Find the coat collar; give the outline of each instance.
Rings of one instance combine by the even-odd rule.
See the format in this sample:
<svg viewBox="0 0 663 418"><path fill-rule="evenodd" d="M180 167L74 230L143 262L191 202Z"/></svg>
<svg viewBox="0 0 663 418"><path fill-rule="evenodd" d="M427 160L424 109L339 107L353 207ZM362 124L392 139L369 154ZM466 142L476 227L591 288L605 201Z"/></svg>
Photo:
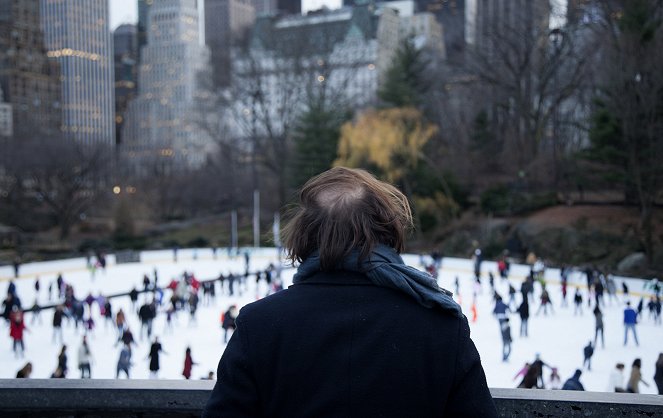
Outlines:
<svg viewBox="0 0 663 418"><path fill-rule="evenodd" d="M365 275L358 272L354 272L342 270L335 271L321 271L313 275L301 282L293 285L293 286L322 284L329 285L354 285L375 286Z"/></svg>

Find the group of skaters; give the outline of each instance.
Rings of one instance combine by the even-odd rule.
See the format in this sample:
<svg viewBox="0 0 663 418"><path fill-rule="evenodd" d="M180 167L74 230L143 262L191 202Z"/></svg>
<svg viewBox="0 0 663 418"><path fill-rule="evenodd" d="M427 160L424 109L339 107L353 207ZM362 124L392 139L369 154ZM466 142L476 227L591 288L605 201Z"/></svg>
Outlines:
<svg viewBox="0 0 663 418"><path fill-rule="evenodd" d="M525 388L543 388L577 390L584 390L580 377L584 369L591 371L591 359L597 347L605 348L604 327L604 312L605 306L623 304L624 347L630 344L639 345L636 328L646 315L648 320L657 325L661 324L661 284L656 278L645 283L645 290L652 294L647 298L642 297L636 307L631 306L629 289L625 280L620 283L623 298L619 297L615 278L594 268L587 268L579 272L587 278L587 289L584 293L578 286L573 293L574 315L583 315L584 304L594 316L595 324L594 331L588 344L582 348L583 366L575 371L564 383L556 367L549 366L538 357L519 371L514 378L523 377L518 387ZM511 354L513 341L510 314L517 314L520 319L519 338L527 338L530 316L555 315L555 305L545 278L546 265L531 252L525 260L530 270L518 289L509 279L511 266L507 251L496 262L497 271L488 271L488 280L494 301L493 315L497 319L502 340L502 361L507 363ZM611 375L611 391L617 391L638 393L640 384L648 385L641 377L641 358L633 361L630 377L626 380L623 374L624 364L620 362ZM472 255L474 278L473 298L469 317L474 323L477 319L476 297L482 292L482 250L476 247ZM569 278L575 269L565 266L560 269L561 299L558 307L563 309L569 306ZM423 267L435 277L441 267L441 257L435 253L430 256L432 262L428 263L421 257ZM655 381L660 394L663 387L663 354L655 364ZM505 292L503 297L496 289L496 276L503 281L502 289L508 288L508 297ZM461 302L459 278L455 277L455 297ZM549 371L548 379L543 380L546 367Z"/></svg>
<svg viewBox="0 0 663 418"><path fill-rule="evenodd" d="M160 367L160 356L167 353L158 338L153 335L153 324L158 315L165 316L164 333L173 333L173 320L184 311L189 317L189 324L195 323L198 304L213 305L218 293L225 296L241 295L249 290L248 281L255 280L258 284L265 282L267 291L260 295L256 294L256 299L282 289L281 268L271 264L265 269L249 273L249 261L247 256L245 272L241 273L220 274L215 280L201 281L193 273L185 271L181 276L174 278L164 287L159 286L159 278L156 268L151 275L143 275L141 291L134 287L128 294L131 306L128 313L122 308L115 310L110 298L89 294L83 299L76 298L73 285L66 282L61 272L49 287L49 299L52 303L52 333L52 343L60 346L55 369L50 377L57 378L70 377L67 346L77 344L65 340L62 329L66 325L75 328L78 338L83 334L76 351L80 378L92 378L93 356L87 338L94 335L95 321L95 304L104 323L104 330L114 329L116 333L115 349L119 349L116 370L116 378L123 376L130 377L135 349L138 343L129 325L128 315L136 315L140 326L139 340L146 340L151 343L148 356L150 376L157 379ZM41 316L46 307L40 307L37 302L40 290L40 282L38 277L34 284L36 296L34 307L24 310L14 282L10 281L3 305L2 315L9 327L13 350L17 359L24 358L26 349L23 336L25 332L30 332L24 321L25 313L31 313L33 322L42 322ZM220 326L223 332L223 343L226 344L236 326L237 306L233 304L222 310ZM182 375L187 379L191 378L192 370L197 363L193 360L190 346L185 351ZM88 260L88 268L105 268L105 257L95 254L96 261ZM29 378L34 365L28 361L17 373L17 377ZM58 291L53 299L52 288ZM211 371L206 378L213 376Z"/></svg>

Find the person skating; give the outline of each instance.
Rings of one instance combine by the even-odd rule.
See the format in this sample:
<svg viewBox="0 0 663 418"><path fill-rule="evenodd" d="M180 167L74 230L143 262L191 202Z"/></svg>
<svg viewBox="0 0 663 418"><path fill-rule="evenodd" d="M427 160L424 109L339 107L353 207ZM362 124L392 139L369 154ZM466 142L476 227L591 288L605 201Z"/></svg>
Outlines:
<svg viewBox="0 0 663 418"><path fill-rule="evenodd" d="M128 380L130 377L130 369L132 365L131 360L132 353L131 348L129 344L123 344L122 350L121 350L116 369L116 379L119 378L121 371L125 373Z"/></svg>
<svg viewBox="0 0 663 418"><path fill-rule="evenodd" d="M62 377L66 377L68 370L68 368L67 347L66 345L62 345L61 350L59 354L57 359L58 361L57 370L59 370L62 375ZM58 377L60 376L55 376Z"/></svg>
<svg viewBox="0 0 663 418"><path fill-rule="evenodd" d="M575 306L574 311L574 316L578 314L579 312L582 316L582 308L583 298L578 288L577 287L574 296L574 302Z"/></svg>
<svg viewBox="0 0 663 418"><path fill-rule="evenodd" d="M642 379L641 368L641 358L636 358L633 363L632 366L630 377L627 384L627 392L632 393L639 393L639 384L642 383L649 388L649 384Z"/></svg>
<svg viewBox="0 0 663 418"><path fill-rule="evenodd" d="M125 345L129 345L133 344L137 345L137 344L130 329L130 328L127 327L124 331L122 335L121 340Z"/></svg>
<svg viewBox="0 0 663 418"><path fill-rule="evenodd" d="M17 378L29 378L32 372L32 363L28 362L17 372L16 377Z"/></svg>
<svg viewBox="0 0 663 418"><path fill-rule="evenodd" d="M52 325L53 323L53 329L52 342L56 342L58 335L61 343L63 343L62 324L64 312L62 305L58 305L54 311L53 320Z"/></svg>
<svg viewBox="0 0 663 418"><path fill-rule="evenodd" d="M197 365L197 363L193 361L191 354L191 348L187 346L185 353L185 357L183 370L182 374L185 378L185 379L189 380L191 376L192 368L195 365Z"/></svg>
<svg viewBox="0 0 663 418"><path fill-rule="evenodd" d="M503 352L502 350L503 358L503 362L508 361L511 351L511 342L512 344L511 330L509 322L509 317L500 322L501 331L503 346Z"/></svg>
<svg viewBox="0 0 663 418"><path fill-rule="evenodd" d="M135 308L135 307L138 297L138 292L136 288L134 286L130 292L129 293L129 297L130 297L132 312Z"/></svg>
<svg viewBox="0 0 663 418"><path fill-rule="evenodd" d="M632 333L636 344L636 346L639 346L636 329L637 319L638 314L631 306L630 302L627 302L627 305L624 311L624 346L626 346L628 341L628 337L629 329Z"/></svg>
<svg viewBox="0 0 663 418"><path fill-rule="evenodd" d="M562 390L568 390L583 391L585 390L583 385L582 384L579 379L582 373L581 369L577 369L572 377L567 380L562 387Z"/></svg>
<svg viewBox="0 0 663 418"><path fill-rule="evenodd" d="M115 322L116 328L117 329L118 341L120 341L123 335L126 322L124 311L123 311L121 307L116 314L115 318Z"/></svg>
<svg viewBox="0 0 663 418"><path fill-rule="evenodd" d="M92 355L87 341L87 337L83 336L81 345L78 350L78 367L81 373L81 379L86 378L91 378L91 363Z"/></svg>
<svg viewBox="0 0 663 418"><path fill-rule="evenodd" d="M656 383L659 395L663 395L663 353L659 353L658 359L655 365L655 369L654 382Z"/></svg>
<svg viewBox="0 0 663 418"><path fill-rule="evenodd" d="M540 300L541 302L539 307L536 313L537 316L543 308L543 311L544 315L548 315L548 307L550 307L550 310L552 314L554 314L554 310L551 301L550 296L547 290L544 285L541 293Z"/></svg>
<svg viewBox="0 0 663 418"><path fill-rule="evenodd" d="M226 344L228 340L228 335L230 330L234 331L236 327L236 305L231 305L228 309L223 315L222 320L222 327L224 331L224 344Z"/></svg>
<svg viewBox="0 0 663 418"><path fill-rule="evenodd" d="M609 377L609 383L606 391L613 392L619 392L621 393L626 392L624 385L624 369L625 367L623 363L617 363L615 367L612 371Z"/></svg>
<svg viewBox="0 0 663 418"><path fill-rule="evenodd" d="M546 386L550 389L556 390L561 389L562 385L561 382L561 378L556 367L552 367L551 373L550 377L548 381L548 386Z"/></svg>
<svg viewBox="0 0 663 418"><path fill-rule="evenodd" d="M155 337L154 341L151 346L148 356L150 360L149 366L150 372L150 378L158 378L158 374L160 367L160 353L167 354L163 349L162 345L159 341L158 337Z"/></svg>
<svg viewBox="0 0 663 418"><path fill-rule="evenodd" d="M583 351L584 357L583 364L583 368L586 364L588 370L591 371L591 359L593 355L594 351L594 346L593 346L591 341L589 341L588 345L584 347Z"/></svg>
<svg viewBox="0 0 663 418"><path fill-rule="evenodd" d="M13 342L13 351L17 359L24 357L25 345L24 346L23 336L24 332L28 330L24 322L23 312L18 307L14 306L12 312L10 316L10 336Z"/></svg>
<svg viewBox="0 0 663 418"><path fill-rule="evenodd" d="M527 298L525 297L521 304L518 308L518 312L520 316L521 320L520 331L520 337L528 337L528 330L529 308L529 303Z"/></svg>
<svg viewBox="0 0 663 418"><path fill-rule="evenodd" d="M604 329L603 314L601 310L597 304L593 311L595 318L595 327L594 346L597 347L598 339L599 333L601 337L602 348L605 348L604 333Z"/></svg>
<svg viewBox="0 0 663 418"><path fill-rule="evenodd" d="M138 312L138 316L141 322L140 335L140 340L142 340L144 332L148 340L151 338L153 316L153 312L151 308L151 304L145 302L140 308Z"/></svg>

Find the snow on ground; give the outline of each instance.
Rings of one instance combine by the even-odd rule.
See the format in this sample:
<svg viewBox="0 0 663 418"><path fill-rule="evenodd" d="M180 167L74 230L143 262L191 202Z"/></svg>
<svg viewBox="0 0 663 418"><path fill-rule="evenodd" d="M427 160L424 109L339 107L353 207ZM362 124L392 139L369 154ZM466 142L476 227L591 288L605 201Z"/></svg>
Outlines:
<svg viewBox="0 0 663 418"><path fill-rule="evenodd" d="M563 382L582 366L583 348L594 335L594 318L585 301L583 315L573 316L572 299L575 285L580 286L587 301L584 273L571 274L569 290L569 308L560 307L561 294L558 269L548 269L545 274L556 313L547 315L535 315L539 299L530 305L529 338L519 338L520 317L516 314L511 315L513 349L509 362L502 362L502 344L498 321L492 316L493 302L487 278L488 271L495 271L497 291L508 300L508 283L497 276L495 263L483 262L483 289L477 298L478 320L470 323L472 337L480 353L490 387L514 387L519 383L512 378L525 362L533 360L538 352L545 362L558 368ZM215 278L221 273L243 273L244 257L231 259L223 251L215 261L209 249L179 250L177 264L171 251L154 251L141 253L141 262L116 265L112 256L108 257L108 267L106 273L99 271L93 280L83 258L21 265L20 278L14 281L24 308L32 307L37 296L40 304L48 303L48 286L61 271L66 282L72 284L77 298L84 299L90 291L94 295L127 292L133 287L142 289L142 274L152 275L155 268L159 273L159 285L163 286L186 270L193 273L200 280ZM160 378L181 379L185 348L191 346L194 361L193 378L200 378L215 370L224 348L222 330L219 323L220 314L231 304L242 306L266 294L267 288L263 280L257 289L254 277L247 280L248 290L241 295L219 296L218 286L216 300L209 306L204 304L201 291L201 305L192 324L187 312L180 312L174 320L173 330L167 330L163 307L154 323L154 335L159 336L166 354L161 357ZM627 348L623 346L622 312L626 300L620 293L618 302L606 300L604 311L606 348L598 347L592 360L592 371L584 371L581 378L587 390L604 392L611 371L617 362L626 363L625 376L629 375L633 359L641 357L643 377L651 387L640 386L643 393L657 393L653 378L655 361L663 348L663 326L654 324L646 309L637 328L640 346L636 347L631 340ZM32 313L26 313L25 358L18 359L13 355L8 327L3 320L0 326L0 378L12 378L28 360L33 364L33 378L48 378L56 367L60 345L52 343L52 309L41 312L41 321L33 322ZM116 330L102 321L97 305L92 305L96 328L88 339L93 356L92 373L93 378L113 378L121 346L116 344ZM461 306L469 319L473 288L471 260L444 258L439 281L444 288L454 290L454 277L460 278ZM145 379L149 377L149 341L140 338L139 321L135 313L126 315L139 345L133 350L132 378ZM78 377L77 354L83 332L65 321L63 328L65 342L68 346L69 378ZM253 249L251 255L250 271L264 268L278 259L275 249ZM617 285L626 280L632 293L629 299L635 306L642 295L647 295L642 280L617 278ZM510 279L518 291L529 267L513 265ZM0 267L0 294L4 296L13 272L11 266ZM120 307L126 312L132 312L129 297L111 299L114 314ZM418 256L405 256L406 263L421 268ZM286 287L292 282L293 268L283 272ZM42 290L35 296L34 283L38 275ZM145 296L141 295L135 310L141 305ZM169 300L170 291L165 291L164 300ZM544 370L546 379L550 371Z"/></svg>

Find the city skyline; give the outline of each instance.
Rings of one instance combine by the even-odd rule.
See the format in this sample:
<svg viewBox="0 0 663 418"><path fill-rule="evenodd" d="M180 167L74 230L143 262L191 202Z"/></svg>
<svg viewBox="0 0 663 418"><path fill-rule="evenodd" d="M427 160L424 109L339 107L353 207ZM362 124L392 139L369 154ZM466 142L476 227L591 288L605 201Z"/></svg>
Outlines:
<svg viewBox="0 0 663 418"><path fill-rule="evenodd" d="M108 0L110 9L110 26L111 30L115 30L119 25L126 23L137 23L138 18L137 1L135 0ZM302 7L303 11L314 10L324 6L331 8L337 8L341 6L343 0L302 0Z"/></svg>

